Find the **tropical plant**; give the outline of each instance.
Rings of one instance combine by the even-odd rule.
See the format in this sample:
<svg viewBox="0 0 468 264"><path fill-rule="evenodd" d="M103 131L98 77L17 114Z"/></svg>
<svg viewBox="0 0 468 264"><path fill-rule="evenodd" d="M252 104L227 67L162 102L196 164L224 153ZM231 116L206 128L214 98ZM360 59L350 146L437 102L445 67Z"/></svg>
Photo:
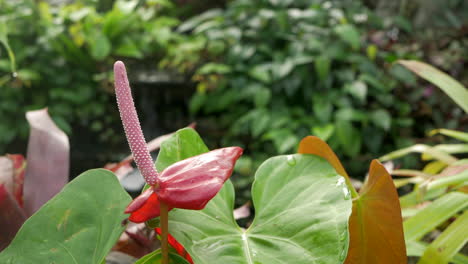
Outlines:
<svg viewBox="0 0 468 264"><path fill-rule="evenodd" d="M49 1L16 0L10 1L1 0L0 11L0 85L2 92L2 102L0 109L2 120L0 124L0 152L4 152L11 142L27 139L28 129L21 116L24 112L49 106L49 111L60 128L68 134L83 128L98 142L105 143L108 147L124 138L114 132L114 128L118 123L118 115L112 113L112 72L107 66L118 58L124 57L139 65L156 65L157 60L172 48L170 42L183 41L189 43L191 39L175 33L170 29L180 23L176 15L177 10L171 1L161 0L151 0L113 1L111 5L104 3L110 1L81 1L53 3ZM80 143L75 149L82 148ZM71 137L72 141L79 137Z"/></svg>
<svg viewBox="0 0 468 264"><path fill-rule="evenodd" d="M233 185L228 179L241 152L239 148L233 147L209 151L196 132L189 128L180 130L163 142L156 163L156 171L151 161L136 114L124 68L121 62L115 64L116 87L120 112L130 147L139 168L149 185L133 202L122 188L113 174L105 170L91 170L82 174L70 183L57 195L26 221L9 247L0 253L0 263L41 263L52 259L57 262L102 263L107 253L125 229L126 217L124 209L131 214L129 219L137 222L148 221L148 225L156 224L152 218L160 216L160 229L162 248L140 259L137 263L160 261L164 263L214 263L221 262L252 263L256 262L281 263L287 262L302 263L376 263L406 263L406 258L400 209L397 193L389 175L379 161L372 161L368 180L358 194L351 184L350 178L329 146L317 137L307 137L300 142L298 154L278 156L267 160L257 171L252 190L253 204L256 210L254 222L246 229L240 228L233 218L234 194ZM168 253L169 238L177 253L183 256ZM28 248L28 253L18 254L23 248Z"/></svg>
<svg viewBox="0 0 468 264"><path fill-rule="evenodd" d="M390 172L394 175L406 177L393 180L398 188L404 189L412 185L411 191L400 197L400 202L404 219L404 229L408 255L421 257L418 263L468 263L468 257L457 253L468 241L468 232L465 227L468 223L468 159L458 159L455 155L462 157L468 153L468 133L446 129L437 129L430 132L430 137L439 134L458 140L459 141L449 144L440 144L433 146L419 144L395 151L381 157L380 161L387 161L399 159L412 153L421 153L421 160L427 162L422 170L406 169L397 169ZM468 90L448 75L427 64L417 61L398 61L403 65L422 77L440 88L459 106L468 113Z"/></svg>

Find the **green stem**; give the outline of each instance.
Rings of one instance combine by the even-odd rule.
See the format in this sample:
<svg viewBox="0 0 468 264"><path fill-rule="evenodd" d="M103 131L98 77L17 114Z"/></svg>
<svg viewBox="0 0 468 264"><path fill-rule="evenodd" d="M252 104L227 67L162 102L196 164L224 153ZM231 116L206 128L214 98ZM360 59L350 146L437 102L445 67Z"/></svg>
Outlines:
<svg viewBox="0 0 468 264"><path fill-rule="evenodd" d="M161 242L162 260L161 264L169 264L168 253L168 224L168 205L161 201L160 204L160 215L161 235Z"/></svg>
<svg viewBox="0 0 468 264"><path fill-rule="evenodd" d="M356 199L360 196L359 195L358 193L352 184L351 180L350 180L349 176L347 177L345 177L345 183L350 191L351 195L351 198Z"/></svg>

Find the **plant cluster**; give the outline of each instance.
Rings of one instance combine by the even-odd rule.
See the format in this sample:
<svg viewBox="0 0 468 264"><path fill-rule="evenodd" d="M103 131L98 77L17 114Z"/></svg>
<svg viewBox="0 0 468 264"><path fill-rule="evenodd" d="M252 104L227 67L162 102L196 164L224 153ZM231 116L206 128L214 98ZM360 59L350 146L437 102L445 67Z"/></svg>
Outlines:
<svg viewBox="0 0 468 264"><path fill-rule="evenodd" d="M156 63L159 57L172 48L168 42L185 37L171 32L172 27L179 24L173 3L165 0L131 1L116 1L112 4L106 4L106 1L77 1L73 3L52 4L47 1L17 0L8 1L2 0L0 12L0 86L2 90L0 109L1 122L0 127L0 151L4 151L8 144L15 140L26 138L28 130L21 115L28 110L42 108L48 105L55 122L68 134L85 128L96 136L97 140L110 144L121 139L114 131L118 121L118 116L112 113L110 106L113 100L112 73L106 66L120 56L145 64Z"/></svg>
<svg viewBox="0 0 468 264"><path fill-rule="evenodd" d="M411 134L401 137L415 125L410 115L412 107L410 102L399 99L398 94L399 83L394 76L415 80L408 72L399 67L388 67L397 57L391 52L387 52L377 41L366 34L370 29L383 29L383 23L375 14L358 3L344 3L315 1L314 5L308 1L232 1L225 10L211 10L188 20L178 27L178 31L206 39L206 43L199 52L203 64L197 67L193 79L198 83L197 92L191 100L190 111L201 118L211 117L216 119L216 128L227 131L221 140L226 144L241 144L259 160L263 160L262 153L287 153L293 149L302 137L309 134L316 135L330 143L332 147L354 161L385 153L398 146L407 145ZM163 64L172 63L175 68L184 55L183 50L174 57L169 57ZM350 162L349 167L353 172L355 163Z"/></svg>
<svg viewBox="0 0 468 264"><path fill-rule="evenodd" d="M247 226L239 226L233 217L234 189L229 179L236 161L243 151L236 146L209 151L197 132L190 128L179 130L163 142L155 165L153 165L140 126L123 64L119 61L115 65L115 83L118 104L125 132L136 163L149 186L133 202L111 171L101 169L87 171L65 186L63 190L43 206L26 221L9 246L0 253L0 263L39 263L51 261L101 264L123 232L135 239L145 239L126 230L128 221L144 222L161 237L161 248L141 257L136 263L186 263L209 264L221 262L232 263L311 263L384 264L407 263L407 256L421 256L419 263L466 263L466 256L457 252L466 244L468 235L466 231L468 199L466 194L467 178L466 160L457 160L451 153L466 152L466 144L441 145L432 147L420 145L397 151L381 158L382 161L400 157L412 151L423 152L425 159L433 160L421 172L412 170L394 170L392 174L414 176L410 179L393 180L383 165L377 160L372 161L367 178L361 187L355 189L348 174L330 146L318 137L308 136L300 141L297 154L276 156L265 161L257 170L252 187L252 197L255 214L253 221ZM439 86L464 109L468 109L467 101L468 91L446 75L425 64L413 61L401 61L403 65ZM466 133L449 130L437 130L442 134L468 142ZM396 188L410 183L416 185L412 192L399 198ZM436 229L444 231L430 245L425 235ZM0 185L1 194L6 193L4 185ZM6 201L3 194L0 205Z"/></svg>

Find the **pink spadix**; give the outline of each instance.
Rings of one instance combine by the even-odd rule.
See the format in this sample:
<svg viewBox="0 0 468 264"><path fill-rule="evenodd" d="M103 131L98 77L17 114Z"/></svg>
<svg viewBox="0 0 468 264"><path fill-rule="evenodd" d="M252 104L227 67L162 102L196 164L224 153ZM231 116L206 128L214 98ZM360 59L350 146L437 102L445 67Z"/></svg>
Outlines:
<svg viewBox="0 0 468 264"><path fill-rule="evenodd" d="M242 154L243 150L239 147L230 147L218 149L174 163L159 174L154 166L144 138L134 104L124 64L119 61L114 64L115 82L115 87L120 114L128 142L136 163L147 183L151 186L132 202L126 209L125 213L131 213L129 219L134 222L144 222L160 215L160 203L164 202L169 210L176 208L199 210L203 209L206 205L219 191L225 182L231 175L236 161Z"/></svg>
<svg viewBox="0 0 468 264"><path fill-rule="evenodd" d="M122 61L117 61L114 65L115 85L115 89L120 116L123 124L128 143L134 158L135 162L148 185L155 185L158 177L158 172L157 172L147 147L145 139L142 132L138 116L135 107L125 67Z"/></svg>

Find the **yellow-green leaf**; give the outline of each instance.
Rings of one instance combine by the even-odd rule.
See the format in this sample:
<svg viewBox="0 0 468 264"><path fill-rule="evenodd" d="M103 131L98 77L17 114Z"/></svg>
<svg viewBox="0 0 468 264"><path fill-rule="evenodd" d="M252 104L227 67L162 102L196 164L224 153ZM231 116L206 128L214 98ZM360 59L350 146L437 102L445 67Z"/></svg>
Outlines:
<svg viewBox="0 0 468 264"><path fill-rule="evenodd" d="M422 257L418 263L421 264L441 264L448 263L452 258L468 241L468 211L466 211L454 222L435 240L428 246Z"/></svg>
<svg viewBox="0 0 468 264"><path fill-rule="evenodd" d="M426 80L432 83L437 86L442 90L453 100L466 112L468 112L468 90L460 83L445 73L428 64L422 62L411 60L399 60L398 63L404 66Z"/></svg>

